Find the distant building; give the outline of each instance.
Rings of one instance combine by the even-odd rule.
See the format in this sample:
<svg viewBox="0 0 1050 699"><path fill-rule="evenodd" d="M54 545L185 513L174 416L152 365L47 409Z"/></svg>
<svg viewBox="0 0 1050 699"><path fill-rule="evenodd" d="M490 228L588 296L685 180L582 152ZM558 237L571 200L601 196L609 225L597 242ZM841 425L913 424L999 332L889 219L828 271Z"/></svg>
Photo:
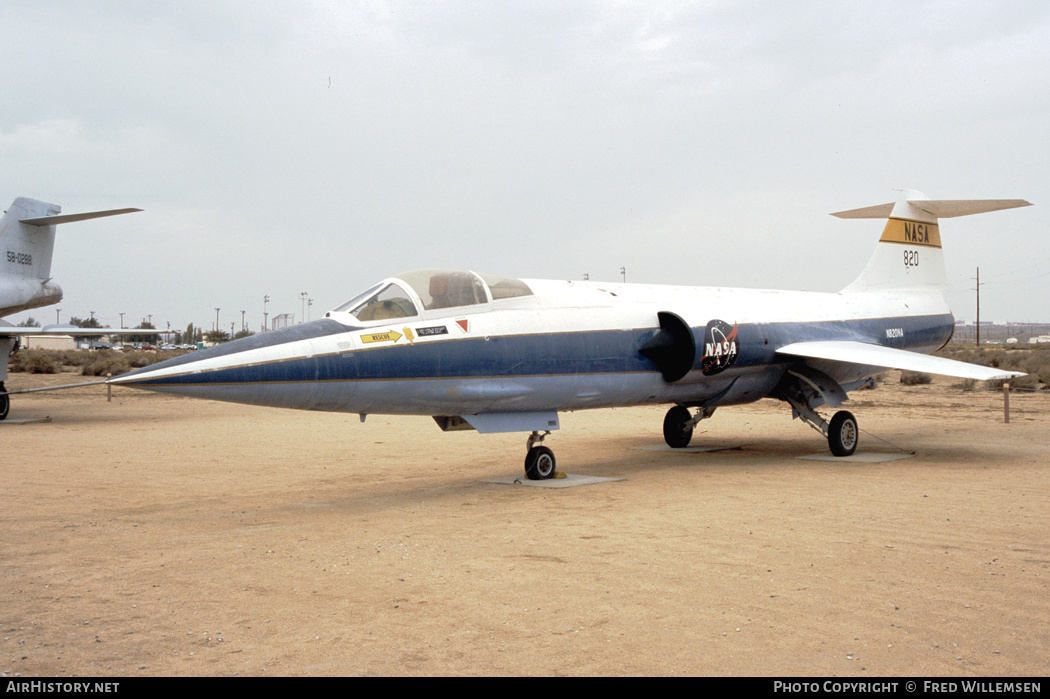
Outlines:
<svg viewBox="0 0 1050 699"><path fill-rule="evenodd" d="M1050 323L998 323L988 322L981 320L979 336L982 344L1014 344L1009 340L1014 339L1018 343L1036 343L1038 338L1050 338ZM958 344L970 344L975 343L978 335L976 324L957 321L951 342ZM1050 341L1045 339L1041 342Z"/></svg>
<svg viewBox="0 0 1050 699"><path fill-rule="evenodd" d="M294 313L287 313L275 316L272 320L272 325L271 329L274 330L294 325Z"/></svg>
<svg viewBox="0 0 1050 699"><path fill-rule="evenodd" d="M23 344L26 349L67 350L72 350L77 349L76 342L72 336L64 335L52 335L50 336L30 336L23 338Z"/></svg>

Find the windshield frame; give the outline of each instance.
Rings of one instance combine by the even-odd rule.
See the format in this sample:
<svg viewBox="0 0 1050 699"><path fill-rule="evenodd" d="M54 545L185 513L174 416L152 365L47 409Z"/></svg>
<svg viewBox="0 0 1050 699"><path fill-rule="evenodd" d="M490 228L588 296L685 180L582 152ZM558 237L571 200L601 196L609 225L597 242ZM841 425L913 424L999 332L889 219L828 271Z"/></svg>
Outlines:
<svg viewBox="0 0 1050 699"><path fill-rule="evenodd" d="M346 313L360 322L367 322L413 318L419 317L420 313L418 300L404 283L396 279L387 279L338 307L333 312Z"/></svg>
<svg viewBox="0 0 1050 699"><path fill-rule="evenodd" d="M346 314L353 318L355 322L366 323L403 318L436 317L481 312L496 305L535 296L532 288L521 279L489 274L481 274L465 269L425 268L407 271L381 281L332 310L329 314ZM378 297L392 287L396 287L404 301L411 303L415 312L411 315L402 314L370 318L360 318L359 314L371 303L379 301ZM442 294L448 297L438 301L436 294Z"/></svg>

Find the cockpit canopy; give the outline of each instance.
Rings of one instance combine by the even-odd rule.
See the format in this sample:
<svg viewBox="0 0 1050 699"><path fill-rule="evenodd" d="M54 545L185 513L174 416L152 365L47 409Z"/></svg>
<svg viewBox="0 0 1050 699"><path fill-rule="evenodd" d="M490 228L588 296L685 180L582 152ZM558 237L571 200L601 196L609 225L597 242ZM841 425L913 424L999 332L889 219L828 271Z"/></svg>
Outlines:
<svg viewBox="0 0 1050 699"><path fill-rule="evenodd" d="M425 269L407 272L378 284L335 309L336 313L348 313L360 321L414 317L423 311L476 306L494 301L533 295L531 289L521 280L490 275L479 275L469 271L438 269Z"/></svg>

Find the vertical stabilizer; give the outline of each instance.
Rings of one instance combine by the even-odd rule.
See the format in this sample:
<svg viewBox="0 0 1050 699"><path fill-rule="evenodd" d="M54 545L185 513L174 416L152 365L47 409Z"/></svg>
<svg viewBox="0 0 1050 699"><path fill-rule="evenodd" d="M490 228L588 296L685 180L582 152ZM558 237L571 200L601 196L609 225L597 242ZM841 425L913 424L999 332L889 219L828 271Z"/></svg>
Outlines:
<svg viewBox="0 0 1050 699"><path fill-rule="evenodd" d="M45 280L50 278L51 266L55 237L55 225L35 225L27 222L59 214L61 210L60 206L20 196L8 208L0 223L0 273L33 279Z"/></svg>
<svg viewBox="0 0 1050 699"><path fill-rule="evenodd" d="M57 225L132 212L141 210L132 208L62 215L60 206L20 196L8 208L0 220L0 316L58 303L62 297L62 289L51 281L51 269Z"/></svg>
<svg viewBox="0 0 1050 699"><path fill-rule="evenodd" d="M922 193L903 189L897 202L831 214L840 218L887 218L886 226L873 254L861 275L842 291L847 292L873 291L905 289L943 291L947 284L938 218L948 218L1032 205L1025 200L929 200Z"/></svg>

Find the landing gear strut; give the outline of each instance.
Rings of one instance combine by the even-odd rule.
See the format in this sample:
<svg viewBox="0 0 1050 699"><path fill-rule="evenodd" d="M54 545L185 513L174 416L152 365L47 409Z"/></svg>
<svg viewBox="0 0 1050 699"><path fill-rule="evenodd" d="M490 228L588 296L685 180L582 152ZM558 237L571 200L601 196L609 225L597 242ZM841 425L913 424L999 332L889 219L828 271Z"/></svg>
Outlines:
<svg viewBox="0 0 1050 699"><path fill-rule="evenodd" d="M834 414L829 422L805 404L789 400L797 416L827 437L830 450L835 457L843 457L852 455L856 450L859 440L859 430L857 421L853 414L847 411L839 411Z"/></svg>
<svg viewBox="0 0 1050 699"><path fill-rule="evenodd" d="M715 408L703 408L694 416L690 414L689 409L678 404L669 409L663 423L663 430L665 441L671 448L683 448L689 446L695 425L702 420L711 416L714 412Z"/></svg>
<svg viewBox="0 0 1050 699"><path fill-rule="evenodd" d="M539 445L550 432L548 431L541 434L537 431L533 431L527 442L528 451L525 461L525 470L527 478L531 480L546 480L554 477L556 472L555 465L555 459L552 449Z"/></svg>
<svg viewBox="0 0 1050 699"><path fill-rule="evenodd" d="M0 338L0 359L3 363L0 367L0 420L4 420L8 417L10 406L10 398L4 386L4 382L8 376L7 371L7 365L9 357L13 355L20 348L21 342L21 337L9 337Z"/></svg>
<svg viewBox="0 0 1050 699"><path fill-rule="evenodd" d="M848 411L837 411L828 423L812 406L826 404L830 407L837 407L848 399L845 391L834 379L811 367L800 366L789 370L779 386L771 395L787 402L793 407L793 416L801 419L826 437L832 454L837 457L851 456L855 451L859 440L859 430L856 418Z"/></svg>

